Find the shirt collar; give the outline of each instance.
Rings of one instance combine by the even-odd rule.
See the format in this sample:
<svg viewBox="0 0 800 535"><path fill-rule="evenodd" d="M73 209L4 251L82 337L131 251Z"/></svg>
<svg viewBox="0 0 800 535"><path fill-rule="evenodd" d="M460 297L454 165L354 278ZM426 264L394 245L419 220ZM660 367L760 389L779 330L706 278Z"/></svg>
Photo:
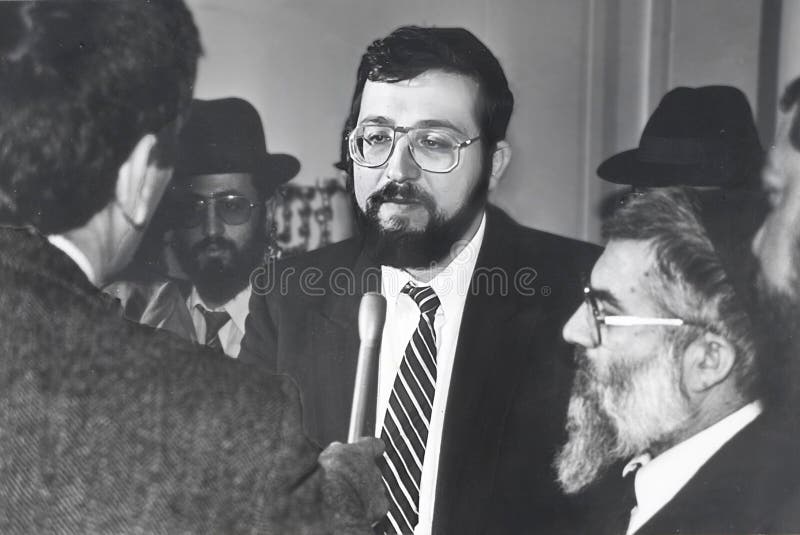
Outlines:
<svg viewBox="0 0 800 535"><path fill-rule="evenodd" d="M197 304L208 310L215 311L225 311L230 315L233 322L240 331L244 332L245 323L249 308L249 301L251 290L249 285L230 300L221 306L213 309L205 304L198 292L196 286L193 286L187 301L187 305L190 310L194 310Z"/></svg>
<svg viewBox="0 0 800 535"><path fill-rule="evenodd" d="M669 502L706 462L729 440L761 414L763 409L760 401L754 401L737 410L716 423L666 451L651 460L649 454L640 455L627 464L623 470L623 476L640 466L635 475L635 487L638 513L643 518L649 518Z"/></svg>
<svg viewBox="0 0 800 535"><path fill-rule="evenodd" d="M440 301L445 317L452 316L447 312L457 307L462 307L466 296L469 291L472 277L484 237L486 224L486 216L485 211L478 229L475 234L454 259L438 274L428 284L416 280L405 270L385 265L381 265L383 295L389 301L394 302L407 282L411 282L418 286L429 286L433 289Z"/></svg>
<svg viewBox="0 0 800 535"><path fill-rule="evenodd" d="M96 273L88 258L74 243L63 236L64 235L55 234L47 236L49 243L60 250L72 260L81 270L92 284L97 286Z"/></svg>

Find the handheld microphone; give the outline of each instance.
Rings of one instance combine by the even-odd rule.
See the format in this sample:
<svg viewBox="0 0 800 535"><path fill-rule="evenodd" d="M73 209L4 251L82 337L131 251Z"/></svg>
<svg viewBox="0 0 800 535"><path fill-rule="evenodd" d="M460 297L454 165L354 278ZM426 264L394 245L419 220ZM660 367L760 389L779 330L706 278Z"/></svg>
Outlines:
<svg viewBox="0 0 800 535"><path fill-rule="evenodd" d="M380 293L368 292L361 299L358 318L358 325L360 344L348 435L348 442L354 442L363 436L367 421L370 406L377 403L377 371L383 326L385 321L386 307L386 300Z"/></svg>

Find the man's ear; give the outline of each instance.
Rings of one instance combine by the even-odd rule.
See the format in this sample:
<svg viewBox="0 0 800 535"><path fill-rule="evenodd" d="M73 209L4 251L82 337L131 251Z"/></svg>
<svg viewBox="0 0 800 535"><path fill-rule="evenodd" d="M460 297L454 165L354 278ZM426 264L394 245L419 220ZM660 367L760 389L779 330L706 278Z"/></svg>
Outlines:
<svg viewBox="0 0 800 535"><path fill-rule="evenodd" d="M510 162L512 150L509 144L504 139L496 143L492 156L492 166L489 187L489 192L496 188L504 174Z"/></svg>
<svg viewBox="0 0 800 535"><path fill-rule="evenodd" d="M725 337L712 333L706 332L691 343L685 352L683 361L684 383L689 392L699 394L705 392L724 381L729 377L736 361L736 349Z"/></svg>
<svg viewBox="0 0 800 535"><path fill-rule="evenodd" d="M134 148L129 157L120 168L116 188L116 197L117 203L125 216L134 227L141 228L145 226L154 212L169 181L171 174L171 169L162 168L157 165L153 156L156 149L157 139L154 134L147 134L141 138Z"/></svg>

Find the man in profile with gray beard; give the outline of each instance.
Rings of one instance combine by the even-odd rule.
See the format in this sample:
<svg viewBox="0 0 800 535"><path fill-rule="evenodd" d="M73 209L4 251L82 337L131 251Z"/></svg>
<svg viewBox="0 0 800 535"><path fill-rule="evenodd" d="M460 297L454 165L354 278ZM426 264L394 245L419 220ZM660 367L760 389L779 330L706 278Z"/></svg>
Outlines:
<svg viewBox="0 0 800 535"><path fill-rule="evenodd" d="M559 480L564 491L575 496L585 511L580 532L628 534L767 533L774 514L798 482L797 473L786 460L792 450L791 441L773 430L763 411L751 317L743 305L747 300L744 272L747 258L740 254L743 234L753 229L733 221L751 201L747 194L708 191L700 193L680 188L662 188L632 195L603 225L608 244L584 289L585 300L564 327L564 339L576 345L578 365L568 411L568 440L555 459Z"/></svg>

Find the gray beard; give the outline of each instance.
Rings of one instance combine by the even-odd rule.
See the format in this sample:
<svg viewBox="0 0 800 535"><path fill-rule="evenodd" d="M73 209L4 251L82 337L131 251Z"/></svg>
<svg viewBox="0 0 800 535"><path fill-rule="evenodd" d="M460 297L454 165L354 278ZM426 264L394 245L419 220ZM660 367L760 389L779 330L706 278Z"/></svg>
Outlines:
<svg viewBox="0 0 800 535"><path fill-rule="evenodd" d="M611 419L601 408L598 393L592 387L588 372L582 367L576 375L569 403L566 428L569 439L556 456L555 463L559 483L566 494L575 494L590 484L620 456L616 453L618 438Z"/></svg>
<svg viewBox="0 0 800 535"><path fill-rule="evenodd" d="M619 362L608 367L606 379L600 380L596 371L583 352L578 351L579 366L574 383L568 409L567 424L568 439L554 460L560 486L568 494L574 494L582 490L602 476L608 467L619 461L627 460L657 445L669 444L681 429L686 426L692 414L689 404L680 389L677 365L670 351L663 352L644 362L633 365Z"/></svg>

